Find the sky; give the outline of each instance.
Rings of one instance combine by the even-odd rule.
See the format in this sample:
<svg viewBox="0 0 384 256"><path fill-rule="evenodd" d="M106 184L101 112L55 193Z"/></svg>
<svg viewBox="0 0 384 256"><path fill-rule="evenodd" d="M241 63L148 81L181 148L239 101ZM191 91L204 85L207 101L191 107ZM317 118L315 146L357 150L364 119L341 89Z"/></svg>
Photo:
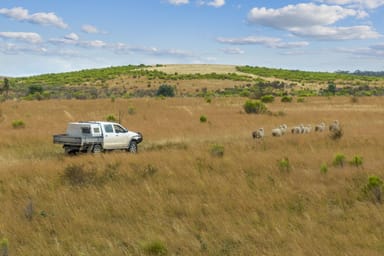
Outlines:
<svg viewBox="0 0 384 256"><path fill-rule="evenodd" d="M0 76L9 76L14 77L63 72L123 65L188 64L211 64L244 65L311 71L384 71L384 0L314 0L310 1L276 0L113 0L105 1L83 0L0 0Z"/></svg>

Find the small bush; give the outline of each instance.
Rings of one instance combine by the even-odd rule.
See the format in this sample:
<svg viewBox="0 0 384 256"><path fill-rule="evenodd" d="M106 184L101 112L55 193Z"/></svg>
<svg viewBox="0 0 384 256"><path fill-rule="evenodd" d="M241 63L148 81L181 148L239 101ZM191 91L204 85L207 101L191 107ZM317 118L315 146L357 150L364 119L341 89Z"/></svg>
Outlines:
<svg viewBox="0 0 384 256"><path fill-rule="evenodd" d="M298 99L297 97L297 102L300 103L304 103L305 102L305 98L303 97L299 97Z"/></svg>
<svg viewBox="0 0 384 256"><path fill-rule="evenodd" d="M8 256L8 252L9 244L8 239L4 238L3 237L0 241L0 255L3 256Z"/></svg>
<svg viewBox="0 0 384 256"><path fill-rule="evenodd" d="M224 153L224 146L218 144L214 144L211 148L211 154L216 157L223 157Z"/></svg>
<svg viewBox="0 0 384 256"><path fill-rule="evenodd" d="M284 95L286 96L284 96L281 98L281 102L288 103L292 102L293 99L292 96Z"/></svg>
<svg viewBox="0 0 384 256"><path fill-rule="evenodd" d="M333 165L339 167L343 167L344 165L345 159L345 155L338 153L340 154L336 154L336 156L334 158Z"/></svg>
<svg viewBox="0 0 384 256"><path fill-rule="evenodd" d="M106 121L112 122L116 122L117 119L116 118L114 115L111 114L106 117Z"/></svg>
<svg viewBox="0 0 384 256"><path fill-rule="evenodd" d="M354 96L351 97L351 103L358 103L359 99L358 97L354 95Z"/></svg>
<svg viewBox="0 0 384 256"><path fill-rule="evenodd" d="M264 103L259 100L247 100L243 107L246 113L251 113L260 114L265 113L268 111L267 108Z"/></svg>
<svg viewBox="0 0 384 256"><path fill-rule="evenodd" d="M143 250L146 254L160 256L167 255L168 253L168 251L164 243L160 241L150 241L152 242L145 243L143 246Z"/></svg>
<svg viewBox="0 0 384 256"><path fill-rule="evenodd" d="M375 176L369 176L367 184L363 187L362 191L365 198L365 199L373 201L375 203L381 203L382 198L381 200L383 186L383 182L379 177Z"/></svg>
<svg viewBox="0 0 384 256"><path fill-rule="evenodd" d="M170 97L174 97L175 95L175 89L174 87L169 85L163 84L164 85L160 85L156 93L156 96Z"/></svg>
<svg viewBox="0 0 384 256"><path fill-rule="evenodd" d="M61 178L63 182L73 186L79 186L91 184L96 180L96 173L94 170L88 171L86 171L82 165L74 164L72 164L67 166L64 170L63 175L62 173Z"/></svg>
<svg viewBox="0 0 384 256"><path fill-rule="evenodd" d="M25 128L25 124L24 121L20 120L14 120L12 123L12 127L16 129Z"/></svg>
<svg viewBox="0 0 384 256"><path fill-rule="evenodd" d="M291 166L288 158L286 157L282 158L284 159L279 160L278 164L279 168L280 171L283 172L289 172L291 170Z"/></svg>
<svg viewBox="0 0 384 256"><path fill-rule="evenodd" d="M129 115L133 115L137 112L136 111L134 107L129 107L128 109L128 113Z"/></svg>
<svg viewBox="0 0 384 256"><path fill-rule="evenodd" d="M261 101L264 103L270 103L274 102L275 99L273 95L265 95L261 97Z"/></svg>
<svg viewBox="0 0 384 256"><path fill-rule="evenodd" d="M320 172L323 174L326 174L328 172L328 168L327 164L322 164L320 168Z"/></svg>
<svg viewBox="0 0 384 256"><path fill-rule="evenodd" d="M203 115L201 115L200 118L200 122L203 123L207 122L207 117Z"/></svg>
<svg viewBox="0 0 384 256"><path fill-rule="evenodd" d="M363 162L363 158L361 156L357 155L355 156L354 156L350 162L350 164L356 167L358 167L362 166Z"/></svg>

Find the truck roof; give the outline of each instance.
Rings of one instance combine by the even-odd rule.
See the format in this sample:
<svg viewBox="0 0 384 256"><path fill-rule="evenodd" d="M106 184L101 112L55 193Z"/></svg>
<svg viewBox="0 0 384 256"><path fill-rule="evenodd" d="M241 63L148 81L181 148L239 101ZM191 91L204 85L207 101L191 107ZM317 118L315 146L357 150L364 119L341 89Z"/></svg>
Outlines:
<svg viewBox="0 0 384 256"><path fill-rule="evenodd" d="M107 124L120 124L115 122L101 121L79 121L77 122L69 122L72 124L102 124L100 125Z"/></svg>

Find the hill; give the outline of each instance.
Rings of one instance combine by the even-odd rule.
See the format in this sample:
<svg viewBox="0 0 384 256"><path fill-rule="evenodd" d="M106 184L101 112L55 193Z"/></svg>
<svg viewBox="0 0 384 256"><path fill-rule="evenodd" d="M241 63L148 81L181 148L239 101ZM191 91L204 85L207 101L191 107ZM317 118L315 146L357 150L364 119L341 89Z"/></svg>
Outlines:
<svg viewBox="0 0 384 256"><path fill-rule="evenodd" d="M237 95L257 97L267 94L280 95L284 94L301 95L318 95L326 94L330 83L336 86L340 95L383 95L384 81L383 77L366 76L353 74L338 73L311 72L292 70L273 69L261 67L218 65L173 65L139 66L129 65L125 66L102 68L55 74L48 74L19 78L10 78L10 97L31 99L64 98L88 99L112 97L133 97L154 96L159 86L166 84L174 87L178 96Z"/></svg>

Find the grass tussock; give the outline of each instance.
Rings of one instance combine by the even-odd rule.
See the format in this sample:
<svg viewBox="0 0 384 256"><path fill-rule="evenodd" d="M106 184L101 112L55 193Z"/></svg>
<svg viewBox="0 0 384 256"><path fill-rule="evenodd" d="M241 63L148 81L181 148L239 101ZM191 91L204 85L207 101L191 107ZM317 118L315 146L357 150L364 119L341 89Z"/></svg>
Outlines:
<svg viewBox="0 0 384 256"><path fill-rule="evenodd" d="M382 99L361 97L357 103L351 103L349 98L312 98L304 104L293 102L289 104L275 101L267 106L273 112L284 109L284 116L250 115L241 112L245 99L232 98L216 99L207 105L202 99L149 99L76 101L4 102L1 107L3 120L0 124L0 241L0 253L12 255L262 255L383 255L384 249L382 192L384 175L384 162L382 155L384 141L382 116L384 107ZM63 133L67 122L75 120L100 120L112 113L120 116L123 124L130 129L142 132L145 139L136 155L119 152L91 155L65 156L60 146L52 144L52 134ZM343 137L337 140L330 139L328 130L322 133L296 134L288 133L277 139L270 134L271 129L283 123L291 127L301 123L315 124L321 121L329 123L336 119L343 125ZM262 126L267 134L262 141L252 139L251 132ZM11 120L22 120L28 125L23 129L12 129ZM210 125L201 125L199 118L202 112L209 117ZM135 109L135 115L123 112L131 107Z"/></svg>

